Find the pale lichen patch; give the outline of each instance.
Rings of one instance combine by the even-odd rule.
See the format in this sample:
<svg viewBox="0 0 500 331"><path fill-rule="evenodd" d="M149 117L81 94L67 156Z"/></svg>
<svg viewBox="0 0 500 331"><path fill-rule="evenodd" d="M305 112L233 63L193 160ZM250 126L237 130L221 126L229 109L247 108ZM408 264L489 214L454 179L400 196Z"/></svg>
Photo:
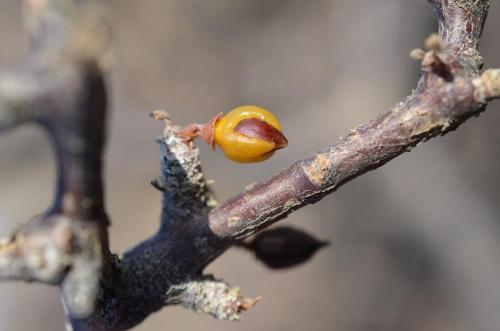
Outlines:
<svg viewBox="0 0 500 331"><path fill-rule="evenodd" d="M232 287L222 281L216 280L210 277L199 280L193 280L177 285L172 286L167 293L168 300L166 304L180 304L199 313L206 313L211 315L218 319L225 320L239 320L241 312L254 306L260 297L254 299L242 297L239 287Z"/></svg>
<svg viewBox="0 0 500 331"><path fill-rule="evenodd" d="M491 99L496 98L500 96L500 69L489 69L484 72L481 76L476 78L471 81L475 89L474 92L474 97L477 102L484 103Z"/></svg>
<svg viewBox="0 0 500 331"><path fill-rule="evenodd" d="M323 154L318 154L312 162L307 165L303 168L306 175L310 182L317 186L320 186L324 184L324 181L328 173L328 169L330 165L331 161L327 155Z"/></svg>

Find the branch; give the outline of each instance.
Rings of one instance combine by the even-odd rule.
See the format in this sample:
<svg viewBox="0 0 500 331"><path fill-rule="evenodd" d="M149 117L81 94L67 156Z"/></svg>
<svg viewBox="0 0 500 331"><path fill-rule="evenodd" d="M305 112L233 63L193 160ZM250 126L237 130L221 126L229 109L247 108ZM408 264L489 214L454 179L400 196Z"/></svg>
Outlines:
<svg viewBox="0 0 500 331"><path fill-rule="evenodd" d="M246 310L254 306L260 298L253 299L245 298L241 296L239 288L231 287L224 282L216 280L212 277L207 276L203 278L172 286L167 294L168 299L167 304L177 304L193 310L198 313L210 314L216 318L223 320L239 320L241 311Z"/></svg>
<svg viewBox="0 0 500 331"><path fill-rule="evenodd" d="M213 249L207 246L208 238L196 234L205 234L206 218L212 207L217 203L204 178L199 157L199 150L176 134L182 129L171 124L168 114L156 111L153 115L157 120L163 120L166 126L163 136L158 139L161 149L162 176L153 182L153 186L163 192L163 206L161 224L156 234L125 253L121 259L113 264L114 272L103 279L103 284L107 287L106 296L100 297L97 306L101 308L106 307L106 312L98 309L94 315L84 319L73 318L72 323L76 330L116 330L128 329L138 324L150 314L168 304L173 304L169 297L172 292L172 286L183 287L193 279L199 279L202 268L212 256ZM116 306L111 309L107 306L109 301L117 302ZM99 320L99 327L95 324Z"/></svg>
<svg viewBox="0 0 500 331"><path fill-rule="evenodd" d="M480 39L484 26L489 8L489 0L429 0L433 5L438 17L439 29L439 33L447 45L457 51L476 50L479 44Z"/></svg>
<svg viewBox="0 0 500 331"><path fill-rule="evenodd" d="M101 260L95 258L101 256L101 249L98 229L90 224L73 221L66 217L53 215L49 217L37 218L23 226L11 236L3 241L0 245L0 280L22 280L28 282L36 281L56 285L62 284L64 297L67 305L75 315L86 315L94 309L94 302L100 280Z"/></svg>
<svg viewBox="0 0 500 331"><path fill-rule="evenodd" d="M483 75L478 76L479 69L477 47L486 15L489 1L471 1L433 1L440 21L440 39L432 36L425 43L431 49L422 55L422 73L416 91L393 109L381 114L369 123L359 126L334 145L295 163L275 176L223 204L211 212L208 219L210 229L221 241L232 242L242 239L283 218L296 209L317 201L349 181L369 171L377 168L432 137L445 134L455 129L467 119L483 111L487 102L500 96L500 69L487 70Z"/></svg>
<svg viewBox="0 0 500 331"><path fill-rule="evenodd" d="M500 97L500 69L487 70L483 75L473 79L457 77L449 83L434 73L424 73L415 92L392 110L381 114L374 120L353 130L338 143L293 164L274 177L260 184L225 203L211 212L209 219L210 228L221 240L232 241L240 240L285 217L291 212L306 205L317 201L352 179L381 166L389 161L432 137L445 134L455 129L467 119L484 111L485 102Z"/></svg>
<svg viewBox="0 0 500 331"><path fill-rule="evenodd" d="M199 158L199 150L179 136L180 127L172 125L168 114L158 111L151 115L157 120L163 120L165 123L165 130L162 138L157 139L161 147L162 157L162 175L159 179L152 182L152 185L163 192L162 228L159 232L168 233L168 226L169 222L194 222L193 215L198 215L202 216L207 215L211 208L217 205L217 201L205 181Z"/></svg>
<svg viewBox="0 0 500 331"><path fill-rule="evenodd" d="M93 7L77 6L72 0L25 0L25 19L31 39L31 53L27 61L17 70L0 77L0 132L23 122L32 121L42 126L48 133L56 153L58 171L55 196L51 207L43 214L24 225L0 246L0 274L3 279L12 279L45 282L61 286L63 299L69 314L73 316L87 316L93 312L102 274L108 266L110 257L107 231L108 219L104 209L101 167L105 136L105 121L107 102L103 73L108 48L104 47L107 31Z"/></svg>
<svg viewBox="0 0 500 331"><path fill-rule="evenodd" d="M412 52L422 63L422 73L416 89L411 95L391 110L381 114L371 121L353 130L336 144L295 163L277 175L211 210L213 198L204 181L199 162L197 149L176 134L178 129L168 121L164 136L161 140L163 177L154 184L164 192L163 224L157 234L126 253L115 266L120 277L118 282L107 284L108 296L100 299L97 312L87 319L73 320L73 325L80 330L123 330L135 326L150 314L169 304L178 303L198 311L204 311L220 317L218 312L219 302L225 302L226 285L211 284L207 290L205 281L193 283L193 279L205 279L201 272L214 259L241 240L284 218L291 212L317 201L354 178L379 167L430 138L450 132L469 118L477 115L484 110L487 102L500 96L499 70L490 70L479 76L481 59L476 49L487 12L488 0L476 1L475 6L465 5L464 1L433 2L441 24L440 37L432 36L426 41L427 51ZM164 113L154 113L156 119L166 119ZM118 302L112 310L105 302ZM207 295L209 290L211 300L199 300ZM221 292L213 288L224 288Z"/></svg>
<svg viewBox="0 0 500 331"><path fill-rule="evenodd" d="M30 73L18 73L12 74L3 74L0 78L0 133L16 126L21 123L36 120L39 111L28 101L36 99L40 92L40 87Z"/></svg>

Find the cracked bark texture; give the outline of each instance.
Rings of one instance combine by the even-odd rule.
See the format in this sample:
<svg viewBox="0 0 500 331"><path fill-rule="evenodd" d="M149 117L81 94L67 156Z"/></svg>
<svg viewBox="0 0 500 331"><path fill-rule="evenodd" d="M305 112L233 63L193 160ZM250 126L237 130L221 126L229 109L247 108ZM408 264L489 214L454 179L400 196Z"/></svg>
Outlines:
<svg viewBox="0 0 500 331"><path fill-rule="evenodd" d="M243 298L238 291L223 282L202 274L205 267L229 248L245 238L282 219L295 210L320 199L354 178L379 167L424 141L455 129L467 119L482 112L489 101L500 96L500 70L491 68L480 75L481 59L476 49L488 10L488 1L432 1L439 18L440 37L432 37L427 43L427 52L421 52L422 74L415 91L398 105L369 122L356 128L334 145L298 161L275 176L218 206L204 179L196 148L175 135L179 128L172 124L166 115L157 113L157 118L166 121L166 130L159 140L162 154L162 176L154 183L164 194L161 224L157 234L136 246L119 258L109 252L101 177L101 155L105 137L106 90L104 82L106 41L88 44L102 28L95 30L97 20L88 20L75 9L85 3L60 0L31 1L26 1L28 12L27 24L32 43L32 59L20 70L5 77L0 85L0 128L6 129L25 121L35 121L49 130L58 159L59 177L55 202L47 213L24 226L1 245L0 256L1 273L4 278L41 281L61 285L69 317L68 330L125 330L137 325L153 312L169 305L177 304L224 319L238 319L241 311L251 306L252 300ZM95 18L93 9L88 11Z"/></svg>

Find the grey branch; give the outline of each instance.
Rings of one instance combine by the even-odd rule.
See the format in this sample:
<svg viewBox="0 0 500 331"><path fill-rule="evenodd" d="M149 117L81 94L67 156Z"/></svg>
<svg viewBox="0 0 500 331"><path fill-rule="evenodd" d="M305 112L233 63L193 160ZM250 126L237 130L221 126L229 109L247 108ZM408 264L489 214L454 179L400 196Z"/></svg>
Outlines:
<svg viewBox="0 0 500 331"><path fill-rule="evenodd" d="M237 242L284 218L293 211L315 202L356 177L379 167L430 138L450 132L469 118L483 112L488 102L500 96L500 69L491 69L479 74L482 61L477 48L488 10L489 0L432 0L439 22L439 36L431 36L425 43L426 51L414 50L411 57L421 61L422 73L414 92L393 108L351 131L337 143L294 163L277 175L218 206L204 178L197 148L177 135L178 129L163 112L155 112L154 117L165 121L166 129L159 141L161 146L162 174L154 183L164 194L161 226L156 234L125 253L121 259L109 252L107 228L108 222L102 199L101 155L105 144L106 88L103 77L111 55L106 25L96 8L84 10L86 2L66 0L25 0L27 16L26 20L32 47L32 56L24 71L36 77L41 71L45 76L33 80L44 84L32 85L23 83L21 71L0 84L0 128L7 128L23 121L32 120L46 127L51 135L58 159L59 173L57 194L51 209L0 245L0 275L4 278L46 282L61 285L68 314L68 330L127 330L140 323L152 313L168 305L177 304L224 319L237 320L241 311L252 306L256 301L242 298L237 289L203 274L205 267Z"/></svg>
<svg viewBox="0 0 500 331"><path fill-rule="evenodd" d="M13 74L4 74L0 76L0 132L10 129L21 123L37 119L38 110L28 101L36 99L36 96L40 94L40 86L39 86L31 73L24 73L17 72Z"/></svg>
<svg viewBox="0 0 500 331"><path fill-rule="evenodd" d="M103 192L101 171L105 132L106 94L103 78L103 60L106 48L100 48L107 33L93 7L78 7L72 0L25 0L26 23L31 37L31 52L27 61L16 70L0 77L0 132L30 120L47 130L56 153L58 170L55 196L52 205L46 212L23 225L0 245L0 274L3 279L46 282L60 286L65 306L71 316L83 317L91 314L94 310L102 275L108 268L110 257L106 228L109 222L103 207Z"/></svg>
<svg viewBox="0 0 500 331"><path fill-rule="evenodd" d="M201 279L192 280L176 285L170 287L167 296L167 304L179 304L196 312L209 314L219 319L226 320L239 320L241 311L251 308L260 298L253 299L241 297L240 289L236 287L231 287L223 281L220 281L208 276Z"/></svg>
<svg viewBox="0 0 500 331"><path fill-rule="evenodd" d="M3 240L0 244L0 278L4 280L21 280L29 282L36 281L56 285L61 284L67 307L74 315L81 316L88 315L94 309L93 302L97 294L101 267L101 248L99 238L99 231L96 225L79 222L60 215L53 215L41 218L36 218L24 225L10 237Z"/></svg>

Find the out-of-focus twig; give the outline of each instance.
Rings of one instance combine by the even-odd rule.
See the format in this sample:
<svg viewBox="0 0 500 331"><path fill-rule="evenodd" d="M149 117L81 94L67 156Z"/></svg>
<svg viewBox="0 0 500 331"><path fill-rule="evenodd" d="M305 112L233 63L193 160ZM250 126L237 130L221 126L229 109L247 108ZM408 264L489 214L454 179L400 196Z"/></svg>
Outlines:
<svg viewBox="0 0 500 331"><path fill-rule="evenodd" d="M107 233L108 220L104 208L101 168L102 164L102 153L105 141L106 90L103 75L103 59L107 56L108 50L102 41L109 34L93 6L80 6L69 0L26 0L24 4L26 25L30 39L31 53L27 61L20 65L18 70L0 76L0 131L5 131L24 122L35 122L47 130L56 153L58 170L55 195L52 206L43 214L24 224L0 246L0 274L3 279L15 279L46 282L61 286L64 303L71 316L85 317L93 312L103 271L108 264L109 256Z"/></svg>

